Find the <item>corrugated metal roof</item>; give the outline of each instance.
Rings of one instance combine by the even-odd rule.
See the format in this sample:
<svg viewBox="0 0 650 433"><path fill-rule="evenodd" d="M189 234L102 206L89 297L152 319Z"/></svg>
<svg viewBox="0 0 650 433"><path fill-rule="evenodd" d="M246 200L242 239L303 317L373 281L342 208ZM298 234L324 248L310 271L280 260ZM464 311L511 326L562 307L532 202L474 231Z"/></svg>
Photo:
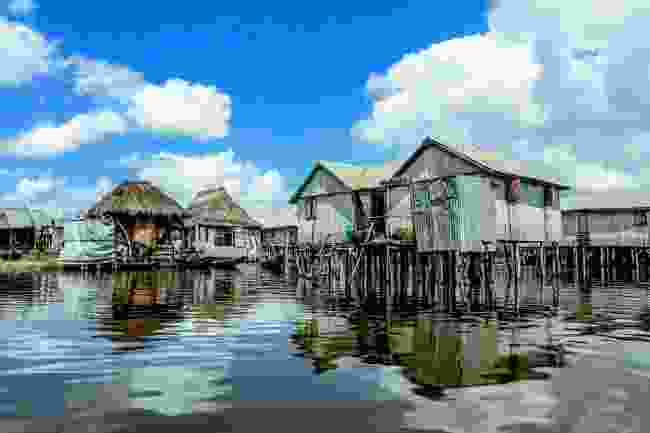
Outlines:
<svg viewBox="0 0 650 433"><path fill-rule="evenodd" d="M341 182L340 183L351 190L368 189L379 187L382 181L390 179L395 171L405 162L403 161L386 161L382 163L372 164L354 164L339 162L319 160L315 162L313 167L310 173L302 184L290 198L289 203L294 204L319 170L324 169Z"/></svg>
<svg viewBox="0 0 650 433"><path fill-rule="evenodd" d="M646 208L650 209L650 191L630 190L613 190L609 191L577 194L561 199L561 208L566 211L577 210L594 210L599 209L608 210Z"/></svg>
<svg viewBox="0 0 650 433"><path fill-rule="evenodd" d="M371 165L355 165L344 163L328 161L318 161L317 164L319 163L331 172L342 181L345 185L354 190L359 189L366 189L379 187L381 181L390 179L399 166L404 162L402 161L387 161L382 164L377 166Z"/></svg>
<svg viewBox="0 0 650 433"><path fill-rule="evenodd" d="M497 153L483 150L474 145L466 145L461 149L443 144L438 141L431 138L427 137L410 157L399 167L395 170L395 176L401 175L419 156L427 147L437 147L447 152L483 169L496 172L502 175L514 176L531 179L569 189L569 187L565 185L557 178L546 175L541 175L538 169L534 169L530 164L523 161L515 160L507 160Z"/></svg>

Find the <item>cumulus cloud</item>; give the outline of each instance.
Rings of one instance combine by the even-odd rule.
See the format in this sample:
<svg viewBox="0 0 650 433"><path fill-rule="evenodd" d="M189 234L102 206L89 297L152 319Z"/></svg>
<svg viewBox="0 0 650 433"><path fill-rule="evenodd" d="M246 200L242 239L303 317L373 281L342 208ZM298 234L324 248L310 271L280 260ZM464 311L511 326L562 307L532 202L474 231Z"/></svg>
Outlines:
<svg viewBox="0 0 650 433"><path fill-rule="evenodd" d="M106 177L97 177L95 185L72 185L67 177L59 177L48 173L34 177L24 177L17 180L15 191L0 195L0 207L20 207L27 206L48 209L55 214L66 217L78 216L81 210L91 207L96 201L100 193L109 192L113 184L111 179Z"/></svg>
<svg viewBox="0 0 650 433"><path fill-rule="evenodd" d="M103 96L115 98L127 103L132 96L141 88L145 85L144 74L132 70L124 65L113 64L103 61L89 58L82 56L71 56L65 60L65 64L72 72L75 93L82 95Z"/></svg>
<svg viewBox="0 0 650 433"><path fill-rule="evenodd" d="M0 66L0 86L18 86L33 80L36 76L50 73L57 69L54 60L57 50L57 43L48 40L41 34L20 23L12 22L0 17Z"/></svg>
<svg viewBox="0 0 650 433"><path fill-rule="evenodd" d="M137 175L140 179L149 180L174 196L182 205L187 206L195 194L204 188L224 186L235 200L247 209L262 207L286 207L289 195L285 178L277 170L262 171L251 162L236 160L232 150L215 154L201 155L189 155L166 153L137 158L133 156L124 159L126 166L137 168Z"/></svg>
<svg viewBox="0 0 650 433"><path fill-rule="evenodd" d="M0 145L20 156L57 154L63 151L77 149L80 145L97 141L112 133L122 133L137 127L157 134L189 136L203 141L228 136L231 113L231 98L213 86L176 79L170 79L159 85L145 81L142 73L132 70L128 67L82 56L71 56L65 59L58 55L56 42L48 41L45 36L25 26L0 17L0 85L16 86L30 82L40 75L51 75L63 71L70 72L60 76L72 79L74 94L94 97L101 114L81 114L60 126L41 125Z"/></svg>
<svg viewBox="0 0 650 433"><path fill-rule="evenodd" d="M213 86L209 86L198 83L193 83L179 79L171 79L159 85L147 82L142 74L124 66L79 56L67 58L65 64L72 72L75 92L81 95L88 95L107 103L112 99L125 109L124 115L134 122L133 124L143 129L166 135L181 135L203 140L222 138L228 135L231 115L231 98Z"/></svg>
<svg viewBox="0 0 650 433"><path fill-rule="evenodd" d="M0 149L4 148L5 152L19 156L26 157L40 158L78 149L81 144L97 142L102 140L113 134L120 134L126 132L128 128L127 121L119 114L109 111L103 111L78 115L60 125L42 125L21 134L0 144Z"/></svg>
<svg viewBox="0 0 650 433"><path fill-rule="evenodd" d="M597 0L580 0L568 3L557 0L501 0L491 2L489 13L490 32L437 43L424 50L407 55L382 74L370 74L366 89L373 102L371 114L354 125L351 133L364 141L388 148L397 146L402 157L412 152L424 136L431 135L453 146L478 145L500 150L508 157L538 158L546 164L549 174L561 174L579 189L602 189L641 187L650 183L643 176L643 158L638 157L649 133L650 95L650 49L644 39L638 37L650 23L650 3L640 0L613 2Z"/></svg>
<svg viewBox="0 0 650 433"><path fill-rule="evenodd" d="M132 98L132 104L127 113L131 117L142 127L164 133L192 136L204 140L215 138L224 138L228 133L228 127L231 115L231 101L229 96L218 91L216 87L190 83L179 79L172 79L160 86L149 84L140 89Z"/></svg>
<svg viewBox="0 0 650 433"><path fill-rule="evenodd" d="M30 15L39 6L32 0L11 0L8 6L8 9L11 14L15 16L21 16Z"/></svg>

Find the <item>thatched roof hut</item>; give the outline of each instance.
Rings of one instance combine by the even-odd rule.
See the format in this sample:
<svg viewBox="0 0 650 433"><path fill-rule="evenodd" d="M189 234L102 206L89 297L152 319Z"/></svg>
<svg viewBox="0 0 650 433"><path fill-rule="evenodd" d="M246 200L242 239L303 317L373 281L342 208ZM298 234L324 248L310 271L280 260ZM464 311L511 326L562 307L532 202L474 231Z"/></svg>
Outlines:
<svg viewBox="0 0 650 433"><path fill-rule="evenodd" d="M189 210L192 215L192 221L201 224L209 225L238 226L261 229L262 225L257 221L250 217L246 211L237 204L223 187L212 188L201 191L196 195L189 206Z"/></svg>
<svg viewBox="0 0 650 433"><path fill-rule="evenodd" d="M110 193L105 195L91 208L87 212L88 217L100 217L104 215L177 217L181 218L185 216L189 216L188 212L184 210L178 202L155 186L147 181L127 181L115 187Z"/></svg>

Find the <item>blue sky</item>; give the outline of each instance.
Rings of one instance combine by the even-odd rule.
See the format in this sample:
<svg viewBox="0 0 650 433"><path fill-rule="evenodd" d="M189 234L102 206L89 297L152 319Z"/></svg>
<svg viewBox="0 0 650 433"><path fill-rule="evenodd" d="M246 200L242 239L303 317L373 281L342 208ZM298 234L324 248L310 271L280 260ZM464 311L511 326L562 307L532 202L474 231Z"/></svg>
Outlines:
<svg viewBox="0 0 650 433"><path fill-rule="evenodd" d="M649 48L633 32L649 23L650 10L644 1L629 0L584 14L585 0L566 5L558 0L499 1L471 0L440 6L435 2L371 2L282 3L272 2L191 2L161 6L159 2L117 0L107 3L0 0L0 64L12 65L0 73L0 202L56 206L71 212L89 205L98 193L127 178L148 178L185 202L205 184L223 184L248 207L282 208L290 192L301 182L315 160L372 161L408 156L424 135L433 135L452 145L476 144L511 159L529 160L561 174L581 192L607 192L615 188L643 188L648 123L645 118L648 87Z"/></svg>

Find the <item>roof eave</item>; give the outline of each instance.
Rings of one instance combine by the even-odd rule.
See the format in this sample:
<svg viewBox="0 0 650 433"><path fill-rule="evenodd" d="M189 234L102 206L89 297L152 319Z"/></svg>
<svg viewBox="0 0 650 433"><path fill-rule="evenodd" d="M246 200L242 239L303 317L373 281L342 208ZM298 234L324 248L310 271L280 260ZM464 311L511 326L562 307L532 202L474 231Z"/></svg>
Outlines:
<svg viewBox="0 0 650 433"><path fill-rule="evenodd" d="M512 177L514 174L496 170L474 159L469 156L446 145L430 137L425 137L422 142L415 151L396 171L390 178L395 178L401 176L406 169L427 149L431 147L438 147L445 151L486 172L497 175L501 177ZM571 190L570 186L564 185L533 177L527 176L518 176L522 179L532 181L546 185L555 187L561 190Z"/></svg>

